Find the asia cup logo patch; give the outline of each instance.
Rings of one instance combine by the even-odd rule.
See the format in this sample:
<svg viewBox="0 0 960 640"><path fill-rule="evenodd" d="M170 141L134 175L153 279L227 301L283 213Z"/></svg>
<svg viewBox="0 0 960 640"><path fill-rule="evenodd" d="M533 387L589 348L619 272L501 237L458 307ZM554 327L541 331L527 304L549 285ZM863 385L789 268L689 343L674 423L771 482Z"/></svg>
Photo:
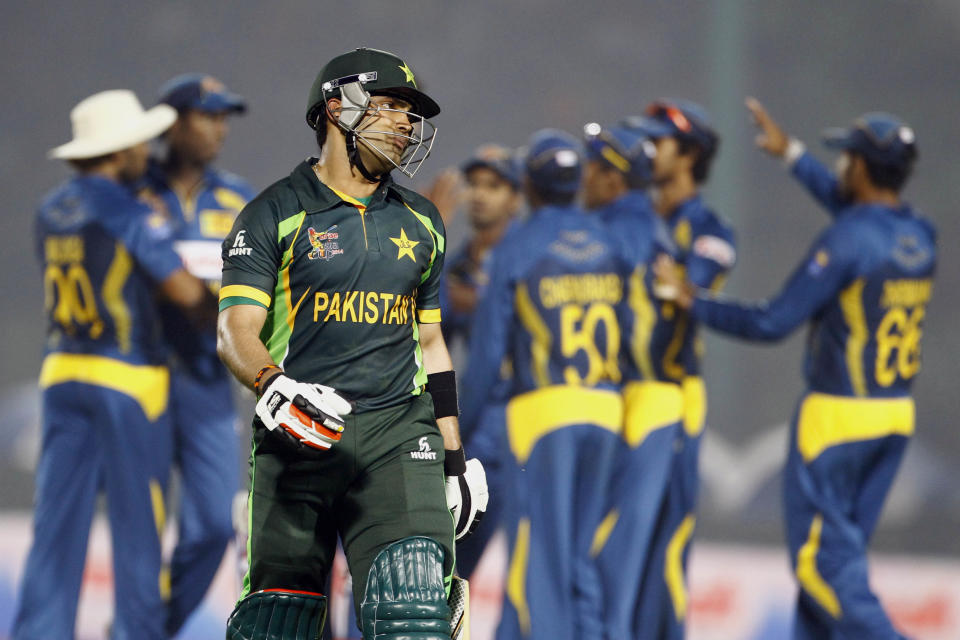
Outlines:
<svg viewBox="0 0 960 640"><path fill-rule="evenodd" d="M344 250L339 247L337 225L333 225L323 232L318 232L313 228L308 228L308 236L312 249L308 254L307 258L311 260L318 259L328 261L337 255L343 254Z"/></svg>

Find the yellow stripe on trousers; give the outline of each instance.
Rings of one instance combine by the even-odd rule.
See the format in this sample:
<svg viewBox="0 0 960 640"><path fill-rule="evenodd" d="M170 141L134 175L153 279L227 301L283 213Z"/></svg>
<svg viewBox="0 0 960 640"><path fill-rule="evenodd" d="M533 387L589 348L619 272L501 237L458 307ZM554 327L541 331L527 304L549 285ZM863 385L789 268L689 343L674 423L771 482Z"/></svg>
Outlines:
<svg viewBox="0 0 960 640"><path fill-rule="evenodd" d="M41 369L39 384L44 389L54 385L69 382L79 382L107 388L127 395L138 402L148 420L154 421L166 411L169 392L169 370L162 366L136 365L102 356L83 354L54 353L46 356Z"/></svg>
<svg viewBox="0 0 960 640"><path fill-rule="evenodd" d="M550 433L567 426L589 424L618 433L622 432L623 404L621 394L615 391L586 388L574 385L557 385L536 390L516 396L509 401L507 407L507 429L510 448L517 461L522 464L526 462L537 442Z"/></svg>
<svg viewBox="0 0 960 640"><path fill-rule="evenodd" d="M799 413L797 431L797 446L805 463L809 463L829 448L837 445L875 439L893 435L911 436L915 427L915 406L912 398L855 398L816 393L810 393L802 401Z"/></svg>

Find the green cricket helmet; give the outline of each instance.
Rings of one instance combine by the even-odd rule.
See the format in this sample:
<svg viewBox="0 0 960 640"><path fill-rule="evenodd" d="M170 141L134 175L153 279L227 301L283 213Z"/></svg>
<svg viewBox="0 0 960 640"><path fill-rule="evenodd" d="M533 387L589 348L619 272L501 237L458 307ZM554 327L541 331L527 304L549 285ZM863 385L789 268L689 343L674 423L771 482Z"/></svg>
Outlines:
<svg viewBox="0 0 960 640"><path fill-rule="evenodd" d="M337 124L345 135L351 161L369 180L375 180L363 165L356 152L356 144L358 140L411 178L430 152L437 129L427 120L441 112L437 103L418 88L414 73L402 59L389 52L367 48L359 48L334 58L321 69L310 90L306 116L307 124L314 129L324 125L328 101L336 97L341 103ZM411 109L407 114L413 129L408 135L372 130L364 126L365 116L376 116L381 109L370 104L371 95L395 96L411 103ZM377 133L403 137L407 143L399 164L384 154L375 141L365 137L364 133Z"/></svg>

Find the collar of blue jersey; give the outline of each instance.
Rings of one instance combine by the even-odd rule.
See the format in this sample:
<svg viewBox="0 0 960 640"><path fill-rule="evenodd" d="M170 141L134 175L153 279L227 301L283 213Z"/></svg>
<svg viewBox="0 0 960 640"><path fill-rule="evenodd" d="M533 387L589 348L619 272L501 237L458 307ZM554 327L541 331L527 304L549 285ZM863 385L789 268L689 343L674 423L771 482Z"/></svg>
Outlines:
<svg viewBox="0 0 960 640"><path fill-rule="evenodd" d="M695 217L704 210L702 196L698 193L681 203L673 210L667 218L671 225L677 221L682 217L686 217L691 218Z"/></svg>
<svg viewBox="0 0 960 640"><path fill-rule="evenodd" d="M312 213L331 209L343 203L343 200L317 178L312 167L317 162L317 158L309 158L298 165L290 175L291 182L304 211ZM398 187L391 176L388 175L381 180L368 206L372 206L384 200L389 192L402 199Z"/></svg>

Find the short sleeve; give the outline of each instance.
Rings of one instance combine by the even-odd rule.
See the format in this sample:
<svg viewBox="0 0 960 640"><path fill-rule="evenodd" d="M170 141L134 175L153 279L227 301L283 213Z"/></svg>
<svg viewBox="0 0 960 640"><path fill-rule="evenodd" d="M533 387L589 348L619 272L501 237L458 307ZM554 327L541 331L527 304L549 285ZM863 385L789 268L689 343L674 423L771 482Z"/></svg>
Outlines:
<svg viewBox="0 0 960 640"><path fill-rule="evenodd" d="M252 304L269 308L282 260L280 237L284 221L278 221L268 199L257 198L244 207L222 245L223 273L220 294L220 309L239 304Z"/></svg>
<svg viewBox="0 0 960 640"><path fill-rule="evenodd" d="M177 270L183 268L183 262L173 247L174 230L169 219L160 212L131 197L127 203L118 202L111 210L112 215L104 219L104 225L110 233L120 241L138 263L155 282L162 282Z"/></svg>
<svg viewBox="0 0 960 640"><path fill-rule="evenodd" d="M714 218L697 231L692 242L686 265L688 279L697 286L714 290L719 289L724 277L734 265L736 261L735 236L731 227Z"/></svg>
<svg viewBox="0 0 960 640"><path fill-rule="evenodd" d="M445 229L441 218L435 208L431 206L430 216L425 216L425 223L434 239L435 250L431 261L423 273L416 297L417 319L419 323L436 323L441 321L440 289L442 284L442 275L446 251Z"/></svg>

